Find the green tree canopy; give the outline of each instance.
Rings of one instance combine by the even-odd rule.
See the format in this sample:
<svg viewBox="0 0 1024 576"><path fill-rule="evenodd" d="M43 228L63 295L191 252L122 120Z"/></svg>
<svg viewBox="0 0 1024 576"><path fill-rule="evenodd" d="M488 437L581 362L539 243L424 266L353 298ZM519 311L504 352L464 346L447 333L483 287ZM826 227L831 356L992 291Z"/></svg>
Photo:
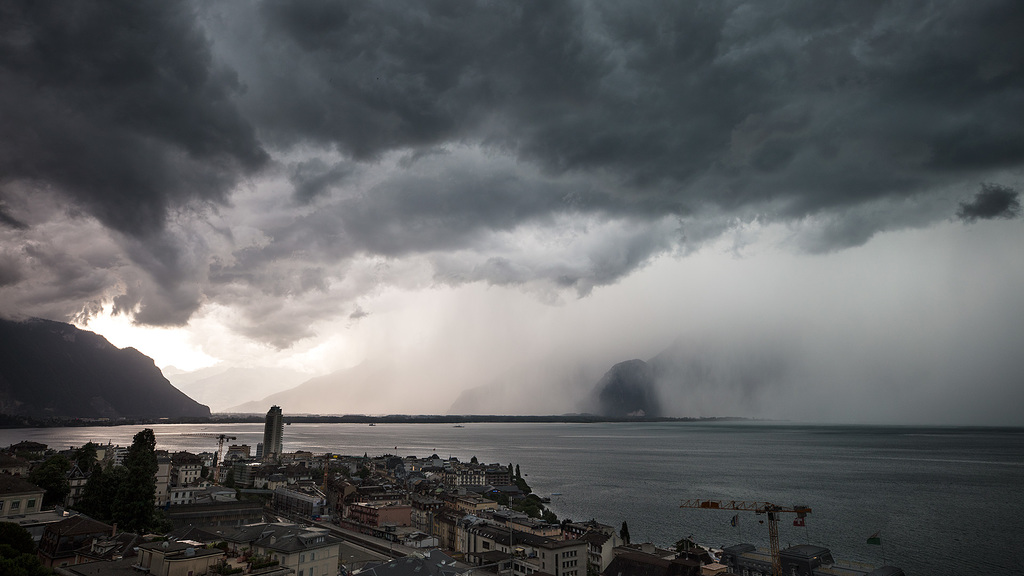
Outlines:
<svg viewBox="0 0 1024 576"><path fill-rule="evenodd" d="M156 440L153 430L147 428L137 433L133 438L133 443L129 448L123 464L130 470L130 471L155 477L159 467L155 452L156 446Z"/></svg>
<svg viewBox="0 0 1024 576"><path fill-rule="evenodd" d="M628 526L626 521L623 521L620 530L619 535L621 540L626 544L630 544L630 536Z"/></svg>
<svg viewBox="0 0 1024 576"><path fill-rule="evenodd" d="M114 500L111 505L111 520L128 531L141 533L153 528L155 520L154 514L156 485L155 476L159 467L155 451L156 442L153 430L147 428L136 434L126 456L124 468L127 472L127 481L118 482Z"/></svg>
<svg viewBox="0 0 1024 576"><path fill-rule="evenodd" d="M12 522L0 522L0 542L11 546L16 552L30 554L34 553L36 547L33 539L30 533L24 527Z"/></svg>
<svg viewBox="0 0 1024 576"><path fill-rule="evenodd" d="M74 461L82 472L88 474L98 464L97 459L97 450L96 445L91 442L88 442L74 451Z"/></svg>
<svg viewBox="0 0 1024 576"><path fill-rule="evenodd" d="M70 492L70 486L67 475L71 468L71 462L63 456L58 454L50 458L32 470L29 475L28 480L46 490L42 501L43 506L50 506L63 503L64 499Z"/></svg>
<svg viewBox="0 0 1024 576"><path fill-rule="evenodd" d="M4 576L49 576L55 574L52 570L45 568L40 562L35 553L35 545L31 535L26 529L16 524L8 522L0 522L0 573Z"/></svg>

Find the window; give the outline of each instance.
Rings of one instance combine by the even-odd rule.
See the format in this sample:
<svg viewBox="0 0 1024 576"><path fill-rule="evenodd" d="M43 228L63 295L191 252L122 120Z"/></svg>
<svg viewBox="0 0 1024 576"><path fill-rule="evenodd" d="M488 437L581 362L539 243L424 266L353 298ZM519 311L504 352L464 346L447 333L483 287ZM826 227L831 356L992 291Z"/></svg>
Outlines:
<svg viewBox="0 0 1024 576"><path fill-rule="evenodd" d="M36 504L36 500L34 499L30 499L29 501L28 499L27 508L29 509L34 508Z"/></svg>
<svg viewBox="0 0 1024 576"><path fill-rule="evenodd" d="M10 510L12 512L16 511L20 509L20 500L15 500L11 502Z"/></svg>
<svg viewBox="0 0 1024 576"><path fill-rule="evenodd" d="M311 552L310 557L310 561L315 561L316 554L315 552Z"/></svg>
<svg viewBox="0 0 1024 576"><path fill-rule="evenodd" d="M4 501L2 500L0 500L0 513L4 512L3 511L4 505Z"/></svg>
<svg viewBox="0 0 1024 576"><path fill-rule="evenodd" d="M300 555L299 563L301 563L305 562L305 554L301 554L303 555ZM300 572L299 576L302 576L301 571Z"/></svg>

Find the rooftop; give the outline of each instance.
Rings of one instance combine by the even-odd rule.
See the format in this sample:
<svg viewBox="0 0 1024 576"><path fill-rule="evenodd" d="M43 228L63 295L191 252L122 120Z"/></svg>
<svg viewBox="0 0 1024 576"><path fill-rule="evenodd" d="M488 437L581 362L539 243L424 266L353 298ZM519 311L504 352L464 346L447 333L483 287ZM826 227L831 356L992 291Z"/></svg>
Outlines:
<svg viewBox="0 0 1024 576"><path fill-rule="evenodd" d="M0 495L28 493L45 491L44 489L30 482L19 477L7 474L0 474Z"/></svg>

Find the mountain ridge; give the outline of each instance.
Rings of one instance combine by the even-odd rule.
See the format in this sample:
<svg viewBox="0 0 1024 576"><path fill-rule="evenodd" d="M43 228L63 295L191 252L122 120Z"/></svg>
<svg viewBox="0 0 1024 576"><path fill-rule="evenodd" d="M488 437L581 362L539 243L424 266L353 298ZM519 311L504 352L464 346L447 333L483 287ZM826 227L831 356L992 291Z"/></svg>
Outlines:
<svg viewBox="0 0 1024 576"><path fill-rule="evenodd" d="M69 324L38 318L11 320L0 318L0 414L38 418L147 418L210 417L210 410L171 385L151 358L131 347L117 348L102 336Z"/></svg>

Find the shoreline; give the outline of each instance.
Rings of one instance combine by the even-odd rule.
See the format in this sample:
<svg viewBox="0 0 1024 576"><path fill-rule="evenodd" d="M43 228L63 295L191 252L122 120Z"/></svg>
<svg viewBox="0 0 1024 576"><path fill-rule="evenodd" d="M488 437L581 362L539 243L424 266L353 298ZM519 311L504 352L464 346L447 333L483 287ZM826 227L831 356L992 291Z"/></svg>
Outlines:
<svg viewBox="0 0 1024 576"><path fill-rule="evenodd" d="M351 414L347 415L292 415L284 417L285 424L296 423L403 424L457 424L480 423L647 423L670 422L767 422L767 420L738 417L609 417L589 414L539 415L385 415L381 416ZM130 418L106 419L60 418L38 419L0 414L0 429L81 427L159 424L208 424L263 423L266 418L264 414L225 414L202 418L191 417L181 418Z"/></svg>

